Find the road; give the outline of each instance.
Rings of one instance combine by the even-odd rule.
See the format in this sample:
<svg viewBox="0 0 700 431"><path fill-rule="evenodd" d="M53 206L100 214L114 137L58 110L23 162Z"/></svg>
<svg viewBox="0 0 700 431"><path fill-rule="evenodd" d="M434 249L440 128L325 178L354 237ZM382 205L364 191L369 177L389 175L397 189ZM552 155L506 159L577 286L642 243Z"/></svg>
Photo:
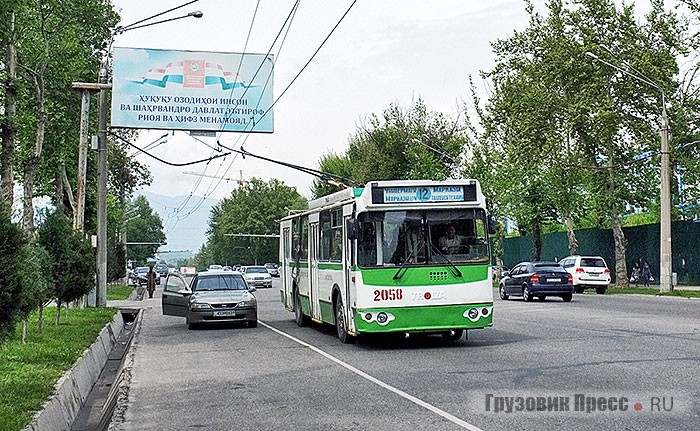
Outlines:
<svg viewBox="0 0 700 431"><path fill-rule="evenodd" d="M470 332L469 338L450 343L439 337L380 337L349 345L340 344L332 329L318 325L300 329L279 302L278 279L271 290L257 290L260 324L257 328L227 327L188 331L182 318L161 315L159 292L148 304L128 360L128 394L121 399L110 430L299 430L448 430L471 429L496 430L578 430L601 429L640 430L651 429L700 430L700 300L633 295L576 295L570 304L555 298L543 302L495 301L494 327Z"/></svg>

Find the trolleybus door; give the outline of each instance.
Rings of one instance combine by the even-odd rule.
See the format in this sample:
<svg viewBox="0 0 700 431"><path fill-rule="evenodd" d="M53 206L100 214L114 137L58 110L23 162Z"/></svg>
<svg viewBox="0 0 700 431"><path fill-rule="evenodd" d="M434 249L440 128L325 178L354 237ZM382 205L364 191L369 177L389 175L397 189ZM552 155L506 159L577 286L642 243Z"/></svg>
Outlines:
<svg viewBox="0 0 700 431"><path fill-rule="evenodd" d="M319 226L317 222L313 223L309 223L309 278L310 290L309 294L310 298L311 314L312 318L320 320L319 300L318 296L319 286L319 269L318 262L319 240Z"/></svg>
<svg viewBox="0 0 700 431"><path fill-rule="evenodd" d="M354 290L351 286L353 282L352 279L351 271L354 271L353 258L353 240L348 240L347 227L347 221L352 218L353 212L353 206L345 206L343 213L343 229L344 247L343 256L344 282L345 288L343 294L344 298L345 316L347 316L347 322L348 328L352 331L356 330L353 319L354 314L351 311L352 304L356 302L356 295Z"/></svg>
<svg viewBox="0 0 700 431"><path fill-rule="evenodd" d="M280 279L283 281L282 286L285 300L284 305L287 307L291 307L293 303L293 299L291 295L292 277L289 265L291 262L291 245L290 228L286 226L283 230L281 245L281 256Z"/></svg>

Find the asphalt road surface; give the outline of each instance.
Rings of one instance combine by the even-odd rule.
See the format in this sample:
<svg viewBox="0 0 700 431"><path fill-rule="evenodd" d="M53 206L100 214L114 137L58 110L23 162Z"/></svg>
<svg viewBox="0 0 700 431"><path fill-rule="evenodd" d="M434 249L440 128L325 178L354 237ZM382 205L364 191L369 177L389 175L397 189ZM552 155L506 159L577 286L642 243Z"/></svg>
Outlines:
<svg viewBox="0 0 700 431"><path fill-rule="evenodd" d="M257 290L260 325L256 328L230 326L188 331L183 318L161 316L160 287L146 309L127 361L127 387L119 402L109 430L476 430L652 430L699 430L700 420L700 300L633 295L576 294L569 304L556 298L526 303L519 298L504 302L495 296L494 327L469 332L469 338L450 343L437 336L373 338L345 346L336 339L333 328L317 325L300 329L279 301L279 279L271 289Z"/></svg>

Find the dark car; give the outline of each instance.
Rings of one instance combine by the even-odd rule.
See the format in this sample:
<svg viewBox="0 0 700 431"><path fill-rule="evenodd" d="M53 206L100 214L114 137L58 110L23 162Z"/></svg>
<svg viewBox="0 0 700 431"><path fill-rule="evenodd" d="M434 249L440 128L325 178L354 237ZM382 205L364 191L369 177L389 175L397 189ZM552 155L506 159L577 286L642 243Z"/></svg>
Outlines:
<svg viewBox="0 0 700 431"><path fill-rule="evenodd" d="M557 296L562 298L565 303L571 301L573 293L573 282L572 277L559 263L540 261L536 262L522 262L516 265L509 271L505 272L499 283L499 290L500 298L505 300L511 296L522 296L525 301L531 301L536 296L541 302L548 296Z"/></svg>
<svg viewBox="0 0 700 431"><path fill-rule="evenodd" d="M154 270L158 273L159 276L163 278L167 276L169 272L169 268L167 264L163 263L158 263L154 266Z"/></svg>
<svg viewBox="0 0 700 431"><path fill-rule="evenodd" d="M242 274L232 271L213 270L198 273L190 282L180 274L171 272L166 279L162 297L162 306L163 314L185 317L188 328L193 329L202 324L245 322L250 327L257 327L257 301L253 293L257 289L248 285Z"/></svg>
<svg viewBox="0 0 700 431"><path fill-rule="evenodd" d="M137 281L138 286L147 285L148 274L150 267L146 266L144 267L137 267L135 271L136 271ZM155 281L157 285L160 284L160 274L159 276L157 272L156 273Z"/></svg>

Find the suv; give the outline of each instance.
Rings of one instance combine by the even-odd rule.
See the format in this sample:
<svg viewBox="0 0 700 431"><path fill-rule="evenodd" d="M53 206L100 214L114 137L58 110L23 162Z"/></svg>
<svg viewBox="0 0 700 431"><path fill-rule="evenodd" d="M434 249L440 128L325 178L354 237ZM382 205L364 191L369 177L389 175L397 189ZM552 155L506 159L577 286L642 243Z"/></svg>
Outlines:
<svg viewBox="0 0 700 431"><path fill-rule="evenodd" d="M573 255L560 260L559 262L573 277L574 292L579 293L583 293L586 288L595 288L597 294L604 294L611 281L611 273L604 259L599 256L587 256Z"/></svg>

